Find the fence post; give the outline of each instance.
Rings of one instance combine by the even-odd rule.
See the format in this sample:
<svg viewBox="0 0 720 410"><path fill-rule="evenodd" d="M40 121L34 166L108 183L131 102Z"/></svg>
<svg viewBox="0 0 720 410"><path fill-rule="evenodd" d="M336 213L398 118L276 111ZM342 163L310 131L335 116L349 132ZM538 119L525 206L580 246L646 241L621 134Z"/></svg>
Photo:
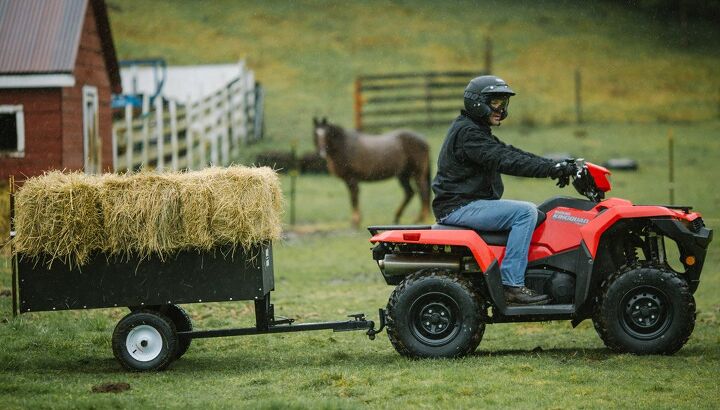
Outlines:
<svg viewBox="0 0 720 410"><path fill-rule="evenodd" d="M218 120L216 110L217 112L217 93L211 96L209 103L209 109L206 115L209 120L209 124L210 126L207 132L211 140L210 141L211 146L210 159L211 165L216 166L218 165L220 160L219 137L217 130L217 126Z"/></svg>
<svg viewBox="0 0 720 410"><path fill-rule="evenodd" d="M429 127L433 125L432 114L431 95L432 91L431 86L432 77L429 72L424 76L425 80L425 101L427 120L427 126Z"/></svg>
<svg viewBox="0 0 720 410"><path fill-rule="evenodd" d="M291 169L289 170L290 180L290 225L294 226L296 222L296 184L297 178L299 174L297 154L297 139L293 139L291 146Z"/></svg>
<svg viewBox="0 0 720 410"><path fill-rule="evenodd" d="M228 85L228 93L227 98L228 110L229 124L231 140L231 150L233 158L238 158L240 153L240 140L238 120L238 114L235 100L238 92L238 82L236 81Z"/></svg>
<svg viewBox="0 0 720 410"><path fill-rule="evenodd" d="M143 123L142 128L143 137L142 146L142 167L146 167L149 161L149 98L147 94L143 95L142 110L142 119Z"/></svg>
<svg viewBox="0 0 720 410"><path fill-rule="evenodd" d="M582 113L581 90L581 72L579 66L575 71L575 86L576 114L576 118L577 124L583 124Z"/></svg>
<svg viewBox="0 0 720 410"><path fill-rule="evenodd" d="M177 118L177 109L175 100L171 100L169 103L170 125L171 143L171 149L172 161L171 165L173 171L177 171L179 167L178 165L179 159L179 146L178 141Z"/></svg>
<svg viewBox="0 0 720 410"><path fill-rule="evenodd" d="M207 141L205 122L203 119L205 108L206 101L201 100L197 104L193 110L195 121L197 125L195 129L198 133L197 139L199 144L199 161L197 162L199 170L207 166L207 147L206 145Z"/></svg>
<svg viewBox="0 0 720 410"><path fill-rule="evenodd" d="M187 169L194 169L193 158L193 150L195 149L194 138L193 140L194 127L192 113L193 115L193 106L190 100L189 96L185 105L185 128L185 155L187 155Z"/></svg>
<svg viewBox="0 0 720 410"><path fill-rule="evenodd" d="M164 160L165 156L164 141L164 127L163 108L163 104L162 97L158 94L155 98L156 122L156 137L157 157L156 170L162 172L164 169Z"/></svg>
<svg viewBox="0 0 720 410"><path fill-rule="evenodd" d="M669 159L668 166L669 188L669 199L670 205L674 205L675 188L674 183L674 147L673 130L669 128L668 133L668 161Z"/></svg>
<svg viewBox="0 0 720 410"><path fill-rule="evenodd" d="M132 120L133 112L133 107L129 102L125 107L126 143L125 154L126 158L126 171L131 172L133 171L133 155L134 151L133 134L133 124Z"/></svg>
<svg viewBox="0 0 720 410"><path fill-rule="evenodd" d="M116 173L118 162L118 145L117 147L118 139L118 135L116 127L113 126L112 129L111 137L112 141L112 171Z"/></svg>
<svg viewBox="0 0 720 410"><path fill-rule="evenodd" d="M247 143L253 140L254 134L250 135L250 122L254 115L254 98L253 94L254 90L254 76L252 71L246 70L241 81L243 83L242 90L243 101L245 109L245 112L241 126L242 132L244 136L244 142Z"/></svg>
<svg viewBox="0 0 720 410"><path fill-rule="evenodd" d="M262 86L258 83L259 84L253 84L253 92L255 96L255 102L253 122L253 139L257 141L263 138L263 122L264 111L263 107L264 101L264 91Z"/></svg>
<svg viewBox="0 0 720 410"><path fill-rule="evenodd" d="M247 89L247 79L248 71L245 66L244 62L240 62L240 72L238 80L237 94L238 98L238 111L239 117L237 123L239 136L243 144L247 143L249 138L248 129L249 116L250 110L248 106Z"/></svg>
<svg viewBox="0 0 720 410"><path fill-rule="evenodd" d="M220 131L219 129L221 140L221 162L224 167L230 164L230 142L229 129L230 125L229 118L229 110L228 99L229 91L227 87L224 87L218 95L218 109L220 117Z"/></svg>
<svg viewBox="0 0 720 410"><path fill-rule="evenodd" d="M355 129L361 132L362 128L362 107L363 103L362 98L362 80L360 77L356 77L354 85L354 103L355 125Z"/></svg>
<svg viewBox="0 0 720 410"><path fill-rule="evenodd" d="M13 317L17 317L19 313L18 304L18 288L17 265L17 257L11 257L11 286L12 308ZM15 176L10 174L8 183L9 205L9 225L11 238L16 234L15 227ZM10 254L15 255L15 240L10 240Z"/></svg>
<svg viewBox="0 0 720 410"><path fill-rule="evenodd" d="M493 60L492 62L493 47L492 40L489 36L485 36L485 74L492 74L492 66Z"/></svg>

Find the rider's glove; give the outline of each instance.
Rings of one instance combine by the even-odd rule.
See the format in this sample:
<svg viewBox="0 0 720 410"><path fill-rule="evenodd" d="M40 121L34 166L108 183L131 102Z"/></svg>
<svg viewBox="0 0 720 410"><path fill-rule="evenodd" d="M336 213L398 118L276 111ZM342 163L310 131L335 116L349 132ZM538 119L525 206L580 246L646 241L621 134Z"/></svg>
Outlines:
<svg viewBox="0 0 720 410"><path fill-rule="evenodd" d="M574 161L569 160L565 160L555 164L550 172L550 178L558 180L556 184L558 187L562 188L568 185L570 181L570 176L574 175L577 171L577 167Z"/></svg>

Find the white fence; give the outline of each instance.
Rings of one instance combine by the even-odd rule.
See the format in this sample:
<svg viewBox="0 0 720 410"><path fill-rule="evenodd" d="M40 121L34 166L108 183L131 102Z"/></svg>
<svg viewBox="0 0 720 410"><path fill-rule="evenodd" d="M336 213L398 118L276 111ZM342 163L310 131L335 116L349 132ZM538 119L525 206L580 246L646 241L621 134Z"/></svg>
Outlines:
<svg viewBox="0 0 720 410"><path fill-rule="evenodd" d="M115 120L113 124L113 164L115 172L134 171L143 168L153 168L158 171L168 170L199 169L212 165L228 165L238 158L242 145L262 138L263 98L262 88L256 85L253 71L243 69L238 77L216 92L197 101L179 105L175 100L165 100L159 95L152 104L145 94L140 112L131 105L125 106L124 117Z"/></svg>

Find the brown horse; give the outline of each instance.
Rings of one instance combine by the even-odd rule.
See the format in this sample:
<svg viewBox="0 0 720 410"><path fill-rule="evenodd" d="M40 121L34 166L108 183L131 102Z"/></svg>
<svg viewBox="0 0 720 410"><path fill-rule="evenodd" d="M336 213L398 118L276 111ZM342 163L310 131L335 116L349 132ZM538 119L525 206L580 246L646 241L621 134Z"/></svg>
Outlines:
<svg viewBox="0 0 720 410"><path fill-rule="evenodd" d="M416 222L425 220L429 217L430 195L430 168L429 147L423 136L408 130L398 130L377 136L366 135L355 131L345 131L342 127L329 123L324 117L321 121L314 117L314 141L319 155L326 159L329 172L344 180L350 192L352 209L352 223L355 228L359 227L361 216L358 205L359 181L377 181L397 176L406 196L396 211L394 220L396 224L415 193L409 181L414 180L421 198L421 210Z"/></svg>

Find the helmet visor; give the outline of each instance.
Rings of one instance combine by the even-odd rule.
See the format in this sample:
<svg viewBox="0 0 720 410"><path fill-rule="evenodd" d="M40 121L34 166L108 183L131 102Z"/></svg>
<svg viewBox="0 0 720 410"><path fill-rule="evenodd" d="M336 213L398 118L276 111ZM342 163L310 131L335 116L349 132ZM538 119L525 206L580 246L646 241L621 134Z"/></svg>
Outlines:
<svg viewBox="0 0 720 410"><path fill-rule="evenodd" d="M506 111L509 104L509 100L510 96L507 95L503 96L492 96L490 99L488 104L493 111L498 112Z"/></svg>

